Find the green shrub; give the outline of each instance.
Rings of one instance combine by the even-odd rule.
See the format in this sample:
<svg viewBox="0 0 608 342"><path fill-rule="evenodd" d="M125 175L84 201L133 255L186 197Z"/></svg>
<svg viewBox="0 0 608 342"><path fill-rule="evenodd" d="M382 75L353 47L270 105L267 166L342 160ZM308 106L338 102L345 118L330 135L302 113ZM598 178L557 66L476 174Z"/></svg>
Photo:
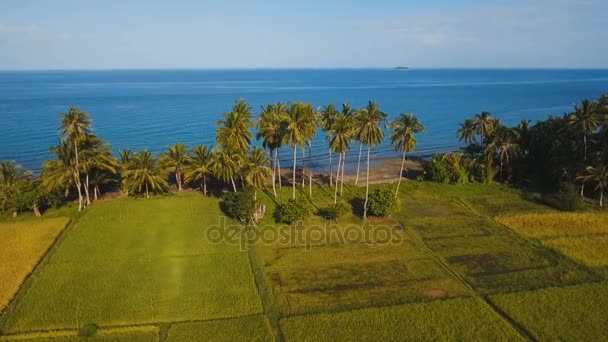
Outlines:
<svg viewBox="0 0 608 342"><path fill-rule="evenodd" d="M368 209L368 213L373 216L387 216L398 211L400 207L400 203L399 199L395 195L394 188L387 186L375 190L369 197Z"/></svg>
<svg viewBox="0 0 608 342"><path fill-rule="evenodd" d="M548 193L542 195L542 201L546 204L557 209L565 211L574 211L578 209L580 205L580 199L579 195L576 190L575 185L571 183L562 183L559 188L558 192Z"/></svg>
<svg viewBox="0 0 608 342"><path fill-rule="evenodd" d="M424 173L425 179L431 181L435 182L448 183L450 180L450 173L444 162L436 155L429 161L424 165Z"/></svg>
<svg viewBox="0 0 608 342"><path fill-rule="evenodd" d="M308 200L304 198L299 198L295 199L289 199L283 204L278 207L277 217L279 222L289 223L292 224L302 220L309 217L312 211L311 206Z"/></svg>
<svg viewBox="0 0 608 342"><path fill-rule="evenodd" d="M223 196L223 200L220 206L222 210L228 217L239 220L242 222L244 222L250 219L255 211L255 196L253 192L245 191L247 192L231 192L227 193Z"/></svg>
<svg viewBox="0 0 608 342"><path fill-rule="evenodd" d="M336 203L321 209L319 212L320 215L328 220L336 220L341 217L352 211L352 206L348 203L344 201L340 201Z"/></svg>
<svg viewBox="0 0 608 342"><path fill-rule="evenodd" d="M89 323L81 327L78 331L78 336L81 337L85 337L89 338L95 336L96 333L98 329L97 325L93 323Z"/></svg>

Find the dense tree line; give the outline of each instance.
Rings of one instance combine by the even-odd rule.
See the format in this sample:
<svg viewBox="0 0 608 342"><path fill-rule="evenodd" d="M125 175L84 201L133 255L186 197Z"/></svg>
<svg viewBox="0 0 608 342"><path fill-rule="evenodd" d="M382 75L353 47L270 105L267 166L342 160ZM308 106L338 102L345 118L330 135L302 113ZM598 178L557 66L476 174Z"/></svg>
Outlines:
<svg viewBox="0 0 608 342"><path fill-rule="evenodd" d="M68 112L60 114L59 143L50 149L56 158L45 162L38 178L12 161L0 162L0 203L2 211L33 211L39 216L41 207L59 204L66 200L76 199L80 211L109 191L121 190L125 195L150 197L151 193L167 192L172 182L179 192L187 185L208 195L211 182L236 192L240 189L252 190L257 198L257 191L269 186L275 197L283 182L280 173L279 151L286 148L292 151L291 179L292 201L296 199L296 186L308 187L308 195L312 196L312 142L319 129L324 133L329 155L329 185L333 188L335 205L343 191L346 154L356 145L359 149L354 185L359 184L361 159L365 156L365 195L363 217L368 214L370 156L371 148L383 142L388 127L392 146L402 154L400 177L395 190L396 197L401 181L406 154L416 149L416 134L424 132L424 127L413 114L400 114L389 126L387 116L374 101L357 110L344 103L339 110L333 103L316 110L312 104L299 102L267 104L256 117L249 103L241 99L218 121L215 146L198 145L190 148L179 142L158 155L145 150L140 151L120 150L114 155L108 144L94 133L90 116L79 108L70 108ZM580 186L580 196L597 196L602 206L604 192L608 184L608 95L595 101L585 100L574 106L573 111L562 116L551 116L533 125L526 119L513 128L507 126L486 111L460 124L456 136L467 144L458 152L437 155L425 164L425 177L431 180L457 183L501 181L545 192L559 191L565 183ZM254 138L261 141L263 148L251 146ZM297 179L299 157L301 180Z"/></svg>
<svg viewBox="0 0 608 342"><path fill-rule="evenodd" d="M378 104L370 101L363 109L355 110L343 103L340 112L333 103L316 110L312 104L297 102L289 104L277 103L266 105L256 117L245 100L240 99L217 123L216 146L200 145L190 148L178 143L157 156L145 149L141 151L121 150L114 156L108 144L94 133L90 116L79 108L70 108L67 113L60 114L59 144L51 149L56 158L45 162L37 179L13 162L2 163L1 188L2 210L32 210L68 199L77 199L80 211L102 196L103 191L120 189L127 195L141 195L149 198L151 193L167 192L172 182L180 192L186 186L198 188L207 196L209 180L225 185L235 192L241 189L252 190L256 198L258 191L270 184L275 198L282 183L278 154L281 149L293 150L293 159L291 181L292 199L296 199L296 186L308 187L308 195L312 196L312 175L311 159L314 137L320 128L325 134L330 156L329 182L334 189L334 203L343 192L346 154L356 142L360 147L355 184L359 181L362 152L366 149L366 188L364 217L368 209L370 150L384 140L388 114L381 111ZM406 153L415 149L416 139L414 135L425 130L413 114L402 114L392 124L391 139L396 150L403 151L403 161ZM257 132L255 138L261 141L263 148L252 146L254 128ZM301 184L297 178L299 152L301 152ZM334 154L339 157L335 172L332 163ZM36 190L37 197L27 193L26 188Z"/></svg>
<svg viewBox="0 0 608 342"><path fill-rule="evenodd" d="M468 145L457 152L437 155L425 165L426 177L431 180L457 183L501 181L528 188L543 193L556 193L575 183L579 188L579 196L597 196L601 207L603 203L603 196L608 184L608 94L595 101L585 99L579 104L575 104L572 111L561 116L551 116L532 125L529 120L523 120L515 127L506 126L498 118L494 118L487 112L480 113L460 123L456 136Z"/></svg>

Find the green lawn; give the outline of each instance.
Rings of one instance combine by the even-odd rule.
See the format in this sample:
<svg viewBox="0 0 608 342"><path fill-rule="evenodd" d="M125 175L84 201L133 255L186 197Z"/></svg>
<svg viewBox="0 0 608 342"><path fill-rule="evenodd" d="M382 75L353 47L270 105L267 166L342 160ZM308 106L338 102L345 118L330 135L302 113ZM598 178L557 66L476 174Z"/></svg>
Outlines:
<svg viewBox="0 0 608 342"><path fill-rule="evenodd" d="M520 334L487 306L478 299L456 299L450 300L411 304L384 308L374 308L331 314L308 315L290 318L281 321L281 327L287 341L336 341L340 340L365 341L429 340L494 341L511 341L524 340Z"/></svg>
<svg viewBox="0 0 608 342"><path fill-rule="evenodd" d="M216 222L220 214L216 200L203 198L195 193L165 198L117 200L97 203L76 224L47 263L42 268L29 288L21 294L16 306L2 318L2 332L77 328L89 322L104 326L234 317L260 313L262 308L246 253L238 251L238 246L214 245L205 240L205 230Z"/></svg>
<svg viewBox="0 0 608 342"><path fill-rule="evenodd" d="M491 296L491 300L516 321L524 326L537 340L598 341L604 339L608 336L608 287L608 283L601 283L560 288L550 288L527 292Z"/></svg>

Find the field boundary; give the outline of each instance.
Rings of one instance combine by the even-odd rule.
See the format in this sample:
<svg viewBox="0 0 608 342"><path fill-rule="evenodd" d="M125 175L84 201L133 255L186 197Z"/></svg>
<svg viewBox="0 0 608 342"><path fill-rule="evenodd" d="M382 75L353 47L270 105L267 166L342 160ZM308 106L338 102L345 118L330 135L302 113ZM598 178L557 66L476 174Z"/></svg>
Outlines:
<svg viewBox="0 0 608 342"><path fill-rule="evenodd" d="M43 252L39 259L32 269L26 276L15 293L4 308L0 308L0 336L2 336L2 325L4 317L9 313L13 305L20 297L21 293L29 288L30 283L29 283L34 273L37 273L40 267L47 262L50 257L50 255L54 253L54 248L59 242L63 240L67 230L73 225L74 220L70 218L66 217L68 221L64 224L59 233L49 245Z"/></svg>

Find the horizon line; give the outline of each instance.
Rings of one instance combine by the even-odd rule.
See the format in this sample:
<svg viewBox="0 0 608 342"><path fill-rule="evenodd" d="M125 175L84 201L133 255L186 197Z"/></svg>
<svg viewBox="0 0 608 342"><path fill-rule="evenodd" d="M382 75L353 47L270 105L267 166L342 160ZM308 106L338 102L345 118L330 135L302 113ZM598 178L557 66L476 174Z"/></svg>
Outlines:
<svg viewBox="0 0 608 342"><path fill-rule="evenodd" d="M418 70L520 70L591 70L608 70L608 67L422 67L400 66L393 66L379 67L375 66L363 67L310 67L221 67L215 68L211 67L207 68L203 67L184 67L132 68L127 67L109 68L47 68L0 69L0 73L19 72L98 72L121 71L270 71L274 70L278 71L299 70L393 70L397 71Z"/></svg>

